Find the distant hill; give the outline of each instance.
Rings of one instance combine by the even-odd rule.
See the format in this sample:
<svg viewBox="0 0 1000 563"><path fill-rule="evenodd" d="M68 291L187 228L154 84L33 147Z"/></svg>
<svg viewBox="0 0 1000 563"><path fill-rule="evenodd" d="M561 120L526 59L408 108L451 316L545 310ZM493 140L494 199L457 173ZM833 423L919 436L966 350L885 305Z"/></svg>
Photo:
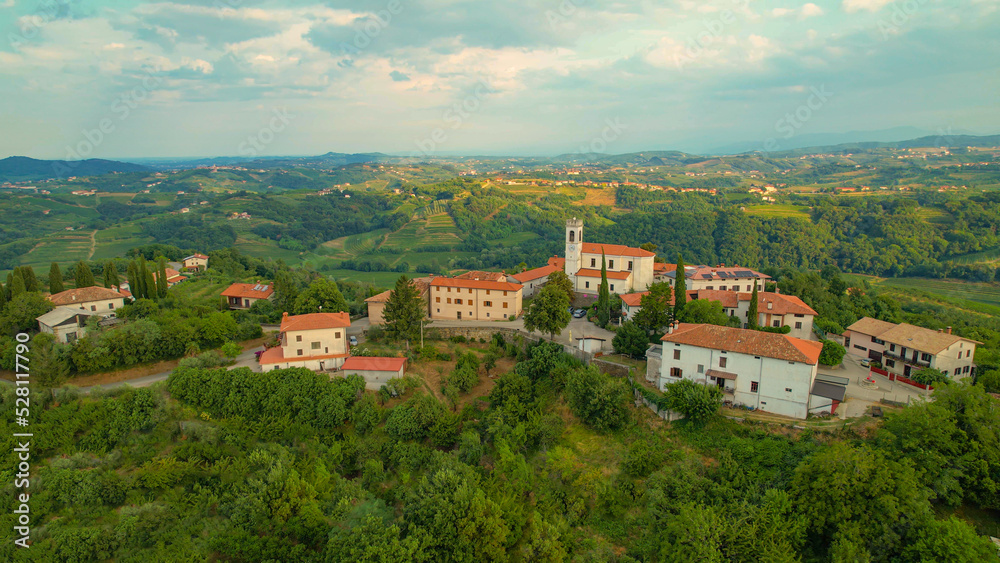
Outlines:
<svg viewBox="0 0 1000 563"><path fill-rule="evenodd" d="M13 156L0 160L0 182L15 182L43 180L53 178L64 178L74 176L93 176L117 172L138 172L149 171L150 168L136 164L100 159L90 159L78 161L52 160L41 160L18 156Z"/></svg>

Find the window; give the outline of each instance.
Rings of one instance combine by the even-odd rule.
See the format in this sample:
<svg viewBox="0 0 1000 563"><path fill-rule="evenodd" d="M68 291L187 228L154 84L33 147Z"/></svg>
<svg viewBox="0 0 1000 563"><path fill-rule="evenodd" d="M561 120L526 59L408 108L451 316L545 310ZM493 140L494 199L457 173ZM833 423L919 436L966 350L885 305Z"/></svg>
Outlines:
<svg viewBox="0 0 1000 563"><path fill-rule="evenodd" d="M802 322L796 322L795 324L795 328L797 329L801 329L802 327Z"/></svg>
<svg viewBox="0 0 1000 563"><path fill-rule="evenodd" d="M455 301L455 304L460 305L464 304L463 303L463 300L459 298L458 297Z"/></svg>
<svg viewBox="0 0 1000 563"><path fill-rule="evenodd" d="M503 294L503 296L507 296L507 291L504 291Z"/></svg>
<svg viewBox="0 0 1000 563"><path fill-rule="evenodd" d="M930 362L931 360L931 355L927 353L921 353L920 359L923 361Z"/></svg>
<svg viewBox="0 0 1000 563"><path fill-rule="evenodd" d="M490 290L487 289L486 291L486 295L490 295Z"/></svg>
<svg viewBox="0 0 1000 563"><path fill-rule="evenodd" d="M752 393L757 393L758 391L758 382L751 382L751 386L750 391Z"/></svg>
<svg viewBox="0 0 1000 563"><path fill-rule="evenodd" d="M790 393L792 392L792 388L785 388L785 392Z"/></svg>
<svg viewBox="0 0 1000 563"><path fill-rule="evenodd" d="M712 285L706 287L707 290L713 290L714 288L714 286L710 286Z"/></svg>
<svg viewBox="0 0 1000 563"><path fill-rule="evenodd" d="M492 307L492 302L490 301L484 301L483 304L484 307Z"/></svg>
<svg viewBox="0 0 1000 563"><path fill-rule="evenodd" d="M948 375L948 370L944 370L943 372L942 370L942 374L947 377Z"/></svg>
<svg viewBox="0 0 1000 563"><path fill-rule="evenodd" d="M469 306L474 306L474 302L473 300L469 300L468 303Z"/></svg>
<svg viewBox="0 0 1000 563"><path fill-rule="evenodd" d="M296 342L301 342L303 337L301 336L303 335L297 335L296 338Z"/></svg>
<svg viewBox="0 0 1000 563"><path fill-rule="evenodd" d="M451 287L448 287L447 290L450 294L451 291Z"/></svg>
<svg viewBox="0 0 1000 563"><path fill-rule="evenodd" d="M490 317L490 313L488 311L486 314L487 319L488 318Z"/></svg>
<svg viewBox="0 0 1000 563"><path fill-rule="evenodd" d="M720 286L720 290L724 291L727 290L727 286Z"/></svg>
<svg viewBox="0 0 1000 563"><path fill-rule="evenodd" d="M633 268L633 261L628 261L628 267L627 269L631 271Z"/></svg>
<svg viewBox="0 0 1000 563"><path fill-rule="evenodd" d="M795 314L794 317L797 318L804 318L804 315L802 314Z"/></svg>
<svg viewBox="0 0 1000 563"><path fill-rule="evenodd" d="M867 349L857 344L854 344L853 346L854 348L859 350L866 351Z"/></svg>
<svg viewBox="0 0 1000 563"><path fill-rule="evenodd" d="M590 263L591 268L597 267L596 266L596 259L594 258L591 259L591 265Z"/></svg>
<svg viewBox="0 0 1000 563"><path fill-rule="evenodd" d="M436 311L438 313L440 313L440 308L437 308Z"/></svg>
<svg viewBox="0 0 1000 563"><path fill-rule="evenodd" d="M609 260L608 263L608 267L609 269L613 269L614 267L614 260Z"/></svg>
<svg viewBox="0 0 1000 563"><path fill-rule="evenodd" d="M702 364L698 364L697 368L697 372L700 373L704 373L704 365Z"/></svg>
<svg viewBox="0 0 1000 563"><path fill-rule="evenodd" d="M571 242L575 242L575 231L570 231L569 234L569 241Z"/></svg>
<svg viewBox="0 0 1000 563"><path fill-rule="evenodd" d="M503 302L503 303L502 307L504 308L508 308L508 302Z"/></svg>
<svg viewBox="0 0 1000 563"><path fill-rule="evenodd" d="M474 293L473 292L473 291L470 287L468 290L469 295L470 294Z"/></svg>
<svg viewBox="0 0 1000 563"><path fill-rule="evenodd" d="M614 284L610 284L610 291L614 291L615 289L615 288Z"/></svg>
<svg viewBox="0 0 1000 563"><path fill-rule="evenodd" d="M725 357L719 359L719 366L720 368L724 368L727 367L727 358L723 358Z"/></svg>
<svg viewBox="0 0 1000 563"><path fill-rule="evenodd" d="M679 368L671 368L669 373L670 377L677 378L681 378L682 376L682 370Z"/></svg>
<svg viewBox="0 0 1000 563"><path fill-rule="evenodd" d="M503 315L503 318L507 318L507 314L505 312Z"/></svg>
<svg viewBox="0 0 1000 563"><path fill-rule="evenodd" d="M779 320L775 320L774 322L773 320L773 327L780 327L781 325Z"/></svg>
<svg viewBox="0 0 1000 563"><path fill-rule="evenodd" d="M297 351L297 355L300 356L304 355L303 354L303 350L302 349L298 349Z"/></svg>
<svg viewBox="0 0 1000 563"><path fill-rule="evenodd" d="M962 371L964 372L962 373L969 373L970 369L970 366L965 366Z"/></svg>
<svg viewBox="0 0 1000 563"><path fill-rule="evenodd" d="M895 352L896 348L896 345L894 344L890 344L890 351Z"/></svg>
<svg viewBox="0 0 1000 563"><path fill-rule="evenodd" d="M92 305L91 307L91 311L96 311L96 305Z"/></svg>
<svg viewBox="0 0 1000 563"><path fill-rule="evenodd" d="M673 359L676 360L680 360L681 358L681 350L676 350L676 348L673 352Z"/></svg>
<svg viewBox="0 0 1000 563"><path fill-rule="evenodd" d="M440 303L440 297L438 297L440 296L436 297L436 302L439 303Z"/></svg>
<svg viewBox="0 0 1000 563"><path fill-rule="evenodd" d="M109 309L113 310L114 308L114 303L112 302L113 303L109 303Z"/></svg>
<svg viewBox="0 0 1000 563"><path fill-rule="evenodd" d="M452 303L452 299L451 298L447 298L446 302L448 303L446 304L450 304Z"/></svg>
<svg viewBox="0 0 1000 563"><path fill-rule="evenodd" d="M590 286L590 282L588 281L586 282L585 283L585 288L588 288L588 290Z"/></svg>
<svg viewBox="0 0 1000 563"><path fill-rule="evenodd" d="M966 357L968 358L971 354L971 350L967 350L969 351L966 351Z"/></svg>
<svg viewBox="0 0 1000 563"><path fill-rule="evenodd" d="M337 331L336 333L335 331L335 339L337 339L341 338L341 332Z"/></svg>
<svg viewBox="0 0 1000 563"><path fill-rule="evenodd" d="M895 361L891 359L885 359L884 362L887 368L888 367L895 367Z"/></svg>
<svg viewBox="0 0 1000 563"><path fill-rule="evenodd" d="M320 349L321 347L321 343L319 342L312 342L311 345L311 349L316 350Z"/></svg>
<svg viewBox="0 0 1000 563"><path fill-rule="evenodd" d="M871 338L871 342L876 343L877 341L877 340L873 335Z"/></svg>

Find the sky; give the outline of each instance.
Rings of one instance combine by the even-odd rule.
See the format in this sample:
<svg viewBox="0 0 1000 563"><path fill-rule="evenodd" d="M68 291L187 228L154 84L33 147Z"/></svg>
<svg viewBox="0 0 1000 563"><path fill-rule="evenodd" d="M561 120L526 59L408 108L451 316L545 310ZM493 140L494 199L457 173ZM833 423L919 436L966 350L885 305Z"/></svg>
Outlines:
<svg viewBox="0 0 1000 563"><path fill-rule="evenodd" d="M738 142L776 151L810 135L907 127L933 132L1000 133L1000 0L841 0L806 3L772 0L357 0L350 2L227 0L140 2L129 0L0 0L0 156L19 155L48 159L313 155L329 152L379 152L417 156L462 154L547 155L580 152L623 153L648 150L709 151Z"/></svg>

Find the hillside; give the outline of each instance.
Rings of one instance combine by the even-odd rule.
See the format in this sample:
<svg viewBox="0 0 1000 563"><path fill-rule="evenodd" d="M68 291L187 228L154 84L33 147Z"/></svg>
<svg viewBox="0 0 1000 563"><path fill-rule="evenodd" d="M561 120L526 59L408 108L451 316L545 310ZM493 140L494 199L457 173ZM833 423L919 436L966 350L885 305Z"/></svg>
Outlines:
<svg viewBox="0 0 1000 563"><path fill-rule="evenodd" d="M18 182L42 180L53 178L65 178L73 176L93 176L119 172L139 172L151 170L145 166L123 162L99 159L90 159L77 161L55 160L41 160L19 156L12 156L0 160L0 182Z"/></svg>

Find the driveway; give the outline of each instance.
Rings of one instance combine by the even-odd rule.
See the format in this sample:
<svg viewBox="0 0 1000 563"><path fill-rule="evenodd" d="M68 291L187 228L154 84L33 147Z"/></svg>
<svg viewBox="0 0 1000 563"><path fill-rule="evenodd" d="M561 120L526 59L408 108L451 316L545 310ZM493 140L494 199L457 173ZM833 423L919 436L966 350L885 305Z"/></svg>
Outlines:
<svg viewBox="0 0 1000 563"><path fill-rule="evenodd" d="M856 417L865 415L870 406L880 404L881 399L904 403L909 403L926 398L925 392L904 383L892 382L888 378L875 373L871 373L872 377L876 382L876 387L871 389L861 386L860 382L866 379L870 372L868 368L860 365L861 358L847 354L838 370L820 365L818 372L822 374L848 378L849 382L846 393L846 402L841 405L837 413L842 419Z"/></svg>
<svg viewBox="0 0 1000 563"><path fill-rule="evenodd" d="M614 333L597 326L585 318L571 318L569 325L555 336L554 342L577 347L576 338L588 336L606 339L605 349L610 350ZM512 321L469 321L447 320L435 320L424 327L483 327L515 329L523 332L528 333L524 327L523 317ZM548 338L548 334L533 333L533 335Z"/></svg>

